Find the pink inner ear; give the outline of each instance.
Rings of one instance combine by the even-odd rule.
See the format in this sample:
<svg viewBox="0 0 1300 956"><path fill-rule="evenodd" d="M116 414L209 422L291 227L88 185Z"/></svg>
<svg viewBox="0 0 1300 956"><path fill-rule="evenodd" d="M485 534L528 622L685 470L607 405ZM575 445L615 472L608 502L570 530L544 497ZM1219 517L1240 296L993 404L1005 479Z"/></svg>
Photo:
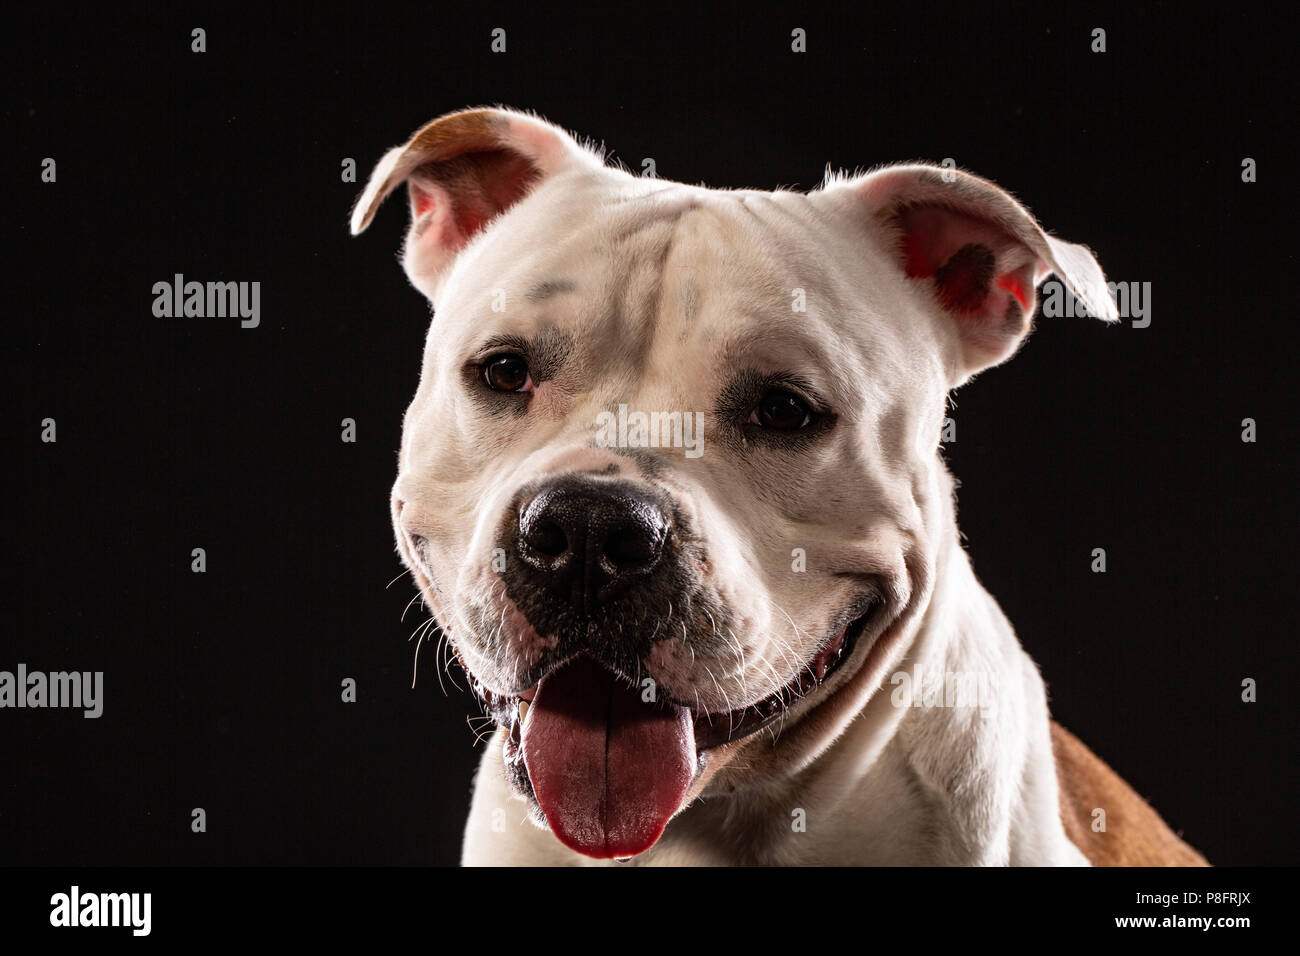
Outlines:
<svg viewBox="0 0 1300 956"><path fill-rule="evenodd" d="M493 149L466 153L449 160L429 165L408 180L414 228L419 247L431 256L445 255L460 250L495 217L509 209L527 195L539 175L537 168L524 156L509 149Z"/></svg>
<svg viewBox="0 0 1300 956"><path fill-rule="evenodd" d="M997 278L996 282L997 286L1010 292L1019 302L1022 307L1027 310L1030 305L1028 295L1020 278L1014 273L1005 273Z"/></svg>
<svg viewBox="0 0 1300 956"><path fill-rule="evenodd" d="M1024 248L1017 240L990 222L937 205L907 207L899 213L897 221L903 232L900 249L906 276L913 279L933 279L937 296L945 309L959 314L1001 322L1006 316L1013 297L1022 312L1028 312L1032 301L1032 278L1025 273Z"/></svg>
<svg viewBox="0 0 1300 956"><path fill-rule="evenodd" d="M414 218L418 219L433 208L436 203L435 197L429 192L423 189L417 187L413 187L412 192L412 202Z"/></svg>

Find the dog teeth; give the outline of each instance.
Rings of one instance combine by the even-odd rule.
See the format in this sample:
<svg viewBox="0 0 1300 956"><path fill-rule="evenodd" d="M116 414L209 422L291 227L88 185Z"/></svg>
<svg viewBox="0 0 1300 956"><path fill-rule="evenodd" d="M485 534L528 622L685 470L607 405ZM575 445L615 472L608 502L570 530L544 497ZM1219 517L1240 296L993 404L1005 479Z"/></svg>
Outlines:
<svg viewBox="0 0 1300 956"><path fill-rule="evenodd" d="M518 713L520 724L525 720L529 707L529 702L521 698L518 703Z"/></svg>

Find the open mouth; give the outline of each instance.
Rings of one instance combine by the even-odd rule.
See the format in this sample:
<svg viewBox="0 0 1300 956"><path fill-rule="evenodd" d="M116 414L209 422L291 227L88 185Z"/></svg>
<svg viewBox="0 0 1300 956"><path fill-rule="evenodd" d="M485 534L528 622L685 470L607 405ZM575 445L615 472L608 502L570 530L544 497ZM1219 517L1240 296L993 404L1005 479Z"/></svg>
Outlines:
<svg viewBox="0 0 1300 956"><path fill-rule="evenodd" d="M586 655L578 655L548 673L533 687L515 696L492 693L470 673L470 685L497 723L510 729L503 748L506 764L518 783L530 789L551 829L561 842L584 855L603 859L632 857L653 846L674 814L680 809L708 750L747 737L780 720L787 711L817 691L850 659L879 602L872 601L845 625L839 628L786 686L757 702L729 712L699 713L675 701L658 699L645 688L634 686Z"/></svg>

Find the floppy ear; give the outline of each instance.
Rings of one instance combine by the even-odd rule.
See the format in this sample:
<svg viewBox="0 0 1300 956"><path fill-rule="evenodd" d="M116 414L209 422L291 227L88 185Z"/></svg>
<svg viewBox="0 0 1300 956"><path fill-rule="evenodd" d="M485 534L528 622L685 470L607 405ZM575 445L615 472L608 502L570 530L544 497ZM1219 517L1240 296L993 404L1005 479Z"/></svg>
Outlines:
<svg viewBox="0 0 1300 956"><path fill-rule="evenodd" d="M907 165L884 168L826 191L852 190L856 202L864 205L877 227L883 229L902 275L931 289L938 307L951 319L958 342L956 385L983 369L1009 359L1027 335L1036 309L1036 289L1047 275L1054 272L1091 314L1110 322L1119 319L1101 268L1087 248L1049 237L1029 213L1004 190L972 174L930 165Z"/></svg>
<svg viewBox="0 0 1300 956"><path fill-rule="evenodd" d="M412 221L406 240L403 263L411 282L432 300L445 273L463 247L490 222L524 198L543 181L565 169L576 166L602 168L600 157L578 145L565 131L533 116L501 108L480 108L449 113L426 124L403 145L389 150L376 166L351 215L351 233L356 236L368 226L385 197L406 182Z"/></svg>

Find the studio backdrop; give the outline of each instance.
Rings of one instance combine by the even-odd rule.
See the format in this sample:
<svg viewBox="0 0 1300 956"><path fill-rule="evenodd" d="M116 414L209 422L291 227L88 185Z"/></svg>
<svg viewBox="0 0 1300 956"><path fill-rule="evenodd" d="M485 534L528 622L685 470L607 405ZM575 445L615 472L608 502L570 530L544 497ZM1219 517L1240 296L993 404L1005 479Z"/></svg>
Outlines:
<svg viewBox="0 0 1300 956"><path fill-rule="evenodd" d="M1033 333L1015 358L952 393L941 454L957 481L962 544L1044 676L1054 718L1077 733L1215 865L1295 862L1294 427L1288 408L1295 340L1293 254L1278 236L1294 177L1279 141L1292 118L1278 86L1293 66L1264 21L1155 3L1106 15L1043 7L1019 15L941 16L927 7L824 12L736 7L674 19L649 10L500 11L466 4L384 16L363 5L341 19L307 6L253 14L100 12L93 21L26 9L10 27L7 381L7 596L0 662L14 689L37 673L88 675L81 701L9 697L0 712L0 862L11 864L452 864L459 860L482 716L398 556L389 510L404 412L418 384L431 311L396 261L409 218L404 198L384 206L363 236L349 235L349 214L375 162L435 115L492 103L534 113L600 146L633 174L713 187L815 189L827 173L914 159L971 171L1005 186L1053 233L1091 248L1115 285L1123 313L1109 325L1041 302ZM222 283L231 295L223 315L186 309L186 283Z"/></svg>

